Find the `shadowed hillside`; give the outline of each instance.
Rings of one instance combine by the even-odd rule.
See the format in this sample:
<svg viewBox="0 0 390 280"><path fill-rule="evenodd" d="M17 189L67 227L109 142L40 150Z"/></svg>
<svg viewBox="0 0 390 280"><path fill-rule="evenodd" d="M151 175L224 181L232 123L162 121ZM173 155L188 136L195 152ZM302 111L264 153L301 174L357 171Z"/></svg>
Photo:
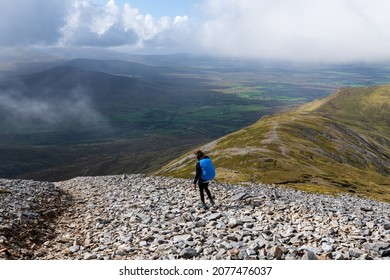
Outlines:
<svg viewBox="0 0 390 280"><path fill-rule="evenodd" d="M280 184L304 190L325 193L349 192L360 196L373 198L390 202L390 85L379 87L353 88L341 89L324 99L314 101L290 112L264 117L253 125L219 139L202 148L214 159L219 180L231 182L259 182ZM161 168L158 174L191 178L195 162L192 155L187 155Z"/></svg>

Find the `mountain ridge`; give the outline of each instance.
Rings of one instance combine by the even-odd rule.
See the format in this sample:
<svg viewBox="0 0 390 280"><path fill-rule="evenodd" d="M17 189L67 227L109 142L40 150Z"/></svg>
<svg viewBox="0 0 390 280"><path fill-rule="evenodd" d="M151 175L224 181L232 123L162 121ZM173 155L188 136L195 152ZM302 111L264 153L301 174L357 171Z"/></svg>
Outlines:
<svg viewBox="0 0 390 280"><path fill-rule="evenodd" d="M220 180L227 182L259 182L279 184L310 191L336 194L342 192L347 192L362 196L383 200L390 202L390 122L389 102L390 98L390 86L354 88L342 88L325 98L305 104L294 110L261 118L255 124L214 141L212 145L202 147L214 160ZM170 163L159 170L156 174L189 178L196 162L190 153Z"/></svg>

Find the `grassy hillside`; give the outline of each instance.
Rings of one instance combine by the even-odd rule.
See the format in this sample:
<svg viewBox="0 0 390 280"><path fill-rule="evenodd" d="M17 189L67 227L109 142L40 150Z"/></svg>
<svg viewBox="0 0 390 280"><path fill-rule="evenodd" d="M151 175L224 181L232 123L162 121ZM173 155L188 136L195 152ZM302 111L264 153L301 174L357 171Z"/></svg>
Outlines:
<svg viewBox="0 0 390 280"><path fill-rule="evenodd" d="M214 159L219 180L227 182L259 182L279 184L308 191L337 194L345 192L390 202L390 85L378 87L354 88L341 89L326 98L306 104L290 112L264 117L251 126L228 135L202 148ZM182 177L192 177L195 161L190 153L158 170L158 174Z"/></svg>

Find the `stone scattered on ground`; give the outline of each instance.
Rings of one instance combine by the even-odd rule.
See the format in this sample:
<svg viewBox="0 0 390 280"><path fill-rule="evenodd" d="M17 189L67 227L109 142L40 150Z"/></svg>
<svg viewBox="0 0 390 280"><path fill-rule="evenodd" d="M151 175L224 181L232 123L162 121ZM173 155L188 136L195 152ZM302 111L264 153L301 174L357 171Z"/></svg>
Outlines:
<svg viewBox="0 0 390 280"><path fill-rule="evenodd" d="M80 177L66 181L54 183L0 179L0 259L75 259L79 260L166 259L243 259L256 260L261 259L302 260L390 259L390 204L343 195L339 197L311 194L286 188L260 184L248 185L220 185L212 183L210 188L215 197L215 205L206 210L198 208L200 194L192 189L191 180L139 175Z"/></svg>

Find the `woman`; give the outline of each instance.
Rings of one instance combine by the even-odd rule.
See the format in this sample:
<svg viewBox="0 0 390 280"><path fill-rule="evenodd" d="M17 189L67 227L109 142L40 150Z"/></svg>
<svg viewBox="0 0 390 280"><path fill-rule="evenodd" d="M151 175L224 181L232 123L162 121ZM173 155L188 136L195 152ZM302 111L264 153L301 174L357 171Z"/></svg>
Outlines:
<svg viewBox="0 0 390 280"><path fill-rule="evenodd" d="M201 150L195 152L198 161L196 165L196 172L193 184L194 189L196 189L196 184L198 183L200 194L200 201L201 199L200 207L204 209L209 209L204 200L204 191L205 191L210 201L211 205L214 205L215 203L211 194L208 188L209 180L215 177L215 169L210 158L204 154Z"/></svg>

